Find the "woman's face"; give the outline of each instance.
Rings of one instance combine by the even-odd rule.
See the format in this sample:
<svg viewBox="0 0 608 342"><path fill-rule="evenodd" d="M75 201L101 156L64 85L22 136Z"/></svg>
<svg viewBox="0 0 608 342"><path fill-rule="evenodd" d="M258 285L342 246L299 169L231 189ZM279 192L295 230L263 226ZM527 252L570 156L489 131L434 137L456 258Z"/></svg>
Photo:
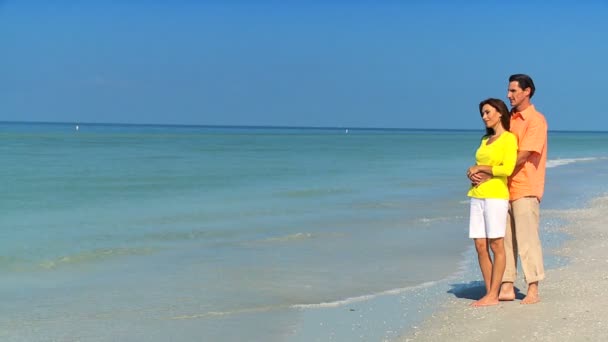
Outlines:
<svg viewBox="0 0 608 342"><path fill-rule="evenodd" d="M501 126L501 114L492 106L488 104L485 104L482 108L481 114L482 120L486 123L486 127L495 129L497 127Z"/></svg>

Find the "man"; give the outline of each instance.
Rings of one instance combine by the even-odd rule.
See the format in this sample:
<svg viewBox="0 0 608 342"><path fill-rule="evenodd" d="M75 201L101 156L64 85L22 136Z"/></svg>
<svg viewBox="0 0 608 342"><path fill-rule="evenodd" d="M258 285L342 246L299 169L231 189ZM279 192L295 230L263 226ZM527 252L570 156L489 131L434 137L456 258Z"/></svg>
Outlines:
<svg viewBox="0 0 608 342"><path fill-rule="evenodd" d="M499 300L515 300L514 282L517 276L517 256L519 255L526 282L528 286L526 297L522 300L521 304L533 304L540 301L538 283L545 278L541 244L539 236L539 205L543 195L545 179L545 170L547 154L547 124L544 116L536 110L530 99L534 96L535 88L534 83L528 75L520 74L510 75L507 95L511 105L511 126L510 131L517 136L519 149L515 169L509 179L510 205L506 232L504 240L506 259L506 267L500 292ZM490 178L486 174L478 173L470 177L472 182L477 184Z"/></svg>

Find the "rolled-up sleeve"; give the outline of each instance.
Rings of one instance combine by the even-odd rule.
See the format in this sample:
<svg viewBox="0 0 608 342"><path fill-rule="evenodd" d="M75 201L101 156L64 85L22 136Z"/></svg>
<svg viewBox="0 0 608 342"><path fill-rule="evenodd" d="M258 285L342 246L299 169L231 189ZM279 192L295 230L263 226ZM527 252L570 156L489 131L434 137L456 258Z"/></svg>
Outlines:
<svg viewBox="0 0 608 342"><path fill-rule="evenodd" d="M521 137L521 141L519 143L519 149L522 151L526 151L538 153L541 153L547 140L547 124L543 117L537 116L530 116L529 120L530 122L526 130L526 134Z"/></svg>

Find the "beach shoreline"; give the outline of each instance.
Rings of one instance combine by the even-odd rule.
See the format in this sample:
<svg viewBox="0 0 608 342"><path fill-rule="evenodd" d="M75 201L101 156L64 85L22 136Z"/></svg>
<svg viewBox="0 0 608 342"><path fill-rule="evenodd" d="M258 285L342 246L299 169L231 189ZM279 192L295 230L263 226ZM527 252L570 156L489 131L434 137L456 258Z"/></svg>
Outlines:
<svg viewBox="0 0 608 342"><path fill-rule="evenodd" d="M556 250L551 252L569 260L567 265L546 271L546 278L540 285L541 302L533 305L520 305L521 300L527 289L520 273L516 286L521 292L516 300L511 302L502 302L496 306L476 308L468 306L481 294L479 288L469 288L454 292L454 296L420 325L400 336L396 341L496 341L519 340L550 341L599 340L608 336L608 325L602 318L608 316L608 258L605 252L608 245L608 232L604 225L605 211L608 206L608 196L604 195L590 201L587 207L581 209L561 210L561 216L569 223L559 228L571 237Z"/></svg>

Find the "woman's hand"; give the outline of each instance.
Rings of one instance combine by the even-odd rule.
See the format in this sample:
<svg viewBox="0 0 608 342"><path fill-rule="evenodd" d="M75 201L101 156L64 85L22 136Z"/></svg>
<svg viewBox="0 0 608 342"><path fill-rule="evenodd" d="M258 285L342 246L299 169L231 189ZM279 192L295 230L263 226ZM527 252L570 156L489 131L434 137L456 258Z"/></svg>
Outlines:
<svg viewBox="0 0 608 342"><path fill-rule="evenodd" d="M479 167L478 169L477 165L476 165L469 167L467 171L467 177L471 178L473 175L479 172Z"/></svg>
<svg viewBox="0 0 608 342"><path fill-rule="evenodd" d="M492 176L484 171L479 165L475 165L470 167L467 171L467 176L471 181L472 185L477 186L482 183L490 179Z"/></svg>

